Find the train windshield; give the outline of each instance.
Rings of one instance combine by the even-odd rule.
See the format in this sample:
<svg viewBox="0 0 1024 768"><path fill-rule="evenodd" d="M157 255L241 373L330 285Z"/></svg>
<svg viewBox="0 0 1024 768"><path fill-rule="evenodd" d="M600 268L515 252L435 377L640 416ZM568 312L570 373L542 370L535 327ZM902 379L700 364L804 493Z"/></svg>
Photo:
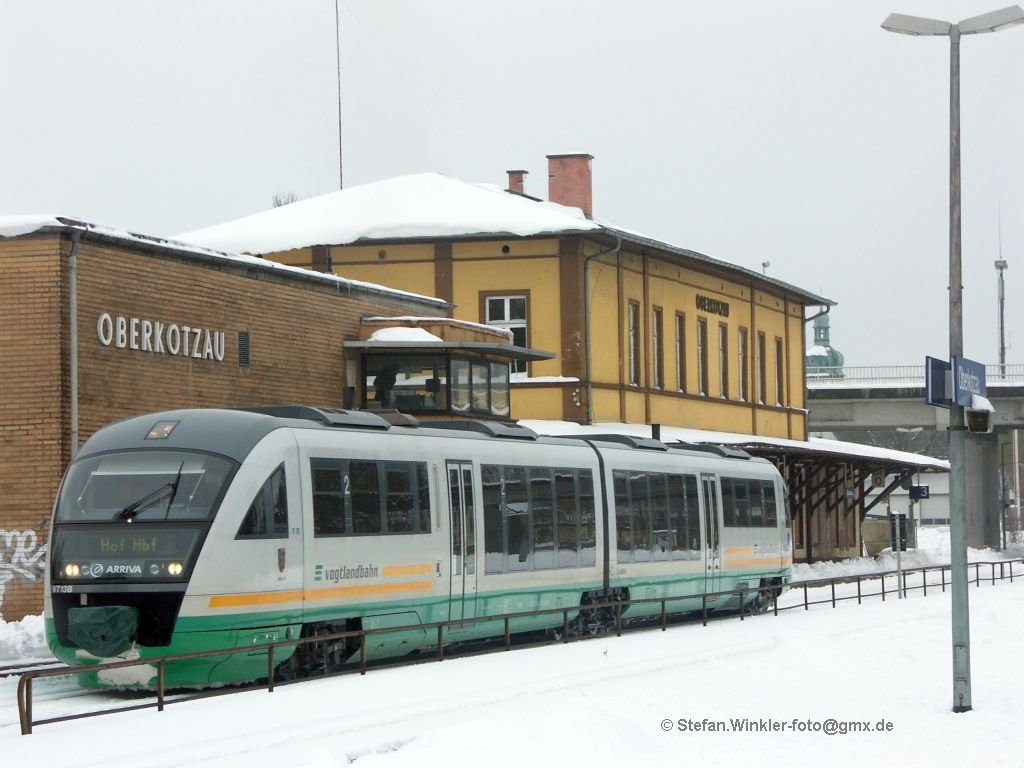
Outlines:
<svg viewBox="0 0 1024 768"><path fill-rule="evenodd" d="M212 518L237 465L224 457L196 452L147 450L143 451L120 452L88 457L72 464L62 487L56 517L57 522L138 522L176 520L207 520Z"/></svg>

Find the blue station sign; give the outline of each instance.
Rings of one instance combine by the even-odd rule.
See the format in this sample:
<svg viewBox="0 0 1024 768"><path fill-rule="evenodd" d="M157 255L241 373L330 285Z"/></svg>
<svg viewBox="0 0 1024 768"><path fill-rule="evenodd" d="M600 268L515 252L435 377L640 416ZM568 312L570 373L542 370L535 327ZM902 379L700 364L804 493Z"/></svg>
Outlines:
<svg viewBox="0 0 1024 768"><path fill-rule="evenodd" d="M951 365L946 361L926 356L925 361L925 402L929 405L948 408L952 400L952 384L950 377Z"/></svg>
<svg viewBox="0 0 1024 768"><path fill-rule="evenodd" d="M973 395L986 396L986 387L985 368L983 364L961 357L953 357L952 362L953 392L953 400L960 406L968 407L972 405Z"/></svg>

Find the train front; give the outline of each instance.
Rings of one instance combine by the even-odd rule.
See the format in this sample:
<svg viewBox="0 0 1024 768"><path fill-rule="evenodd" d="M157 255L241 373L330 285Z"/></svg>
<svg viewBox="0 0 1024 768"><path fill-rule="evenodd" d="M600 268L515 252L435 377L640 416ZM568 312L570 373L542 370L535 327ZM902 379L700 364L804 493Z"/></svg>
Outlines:
<svg viewBox="0 0 1024 768"><path fill-rule="evenodd" d="M189 433L187 411L123 421L98 432L67 470L54 511L47 576L45 612L47 637L52 653L69 665L89 666L104 662L200 650L172 642L181 605L200 550L238 463L225 455L196 449L196 440L171 439L176 430ZM155 672L151 664L79 676L83 685L152 686ZM178 668L182 683L203 681L205 672Z"/></svg>

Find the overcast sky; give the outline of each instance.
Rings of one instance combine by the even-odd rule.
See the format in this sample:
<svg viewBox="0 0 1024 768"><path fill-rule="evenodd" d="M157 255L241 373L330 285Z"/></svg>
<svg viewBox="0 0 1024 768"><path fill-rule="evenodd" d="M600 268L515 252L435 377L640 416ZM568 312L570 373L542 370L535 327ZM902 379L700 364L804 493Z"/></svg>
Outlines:
<svg viewBox="0 0 1024 768"><path fill-rule="evenodd" d="M555 0L341 0L341 71L344 186L430 170L468 181L504 184L506 169L529 169L526 192L546 198L546 153L592 153L596 218L757 270L770 261L769 274L834 299L831 339L850 365L916 364L948 353L948 38L915 38L887 33L878 26L891 11L957 21L1001 7L1001 2L926 0L661 1ZM0 1L0 214L53 213L165 237L269 208L276 192L306 197L335 190L339 182L334 0ZM1006 261L1008 362L1024 361L1024 152L1024 27L962 40L963 232L966 356L989 363L998 361L996 270L1001 209L1002 253Z"/></svg>

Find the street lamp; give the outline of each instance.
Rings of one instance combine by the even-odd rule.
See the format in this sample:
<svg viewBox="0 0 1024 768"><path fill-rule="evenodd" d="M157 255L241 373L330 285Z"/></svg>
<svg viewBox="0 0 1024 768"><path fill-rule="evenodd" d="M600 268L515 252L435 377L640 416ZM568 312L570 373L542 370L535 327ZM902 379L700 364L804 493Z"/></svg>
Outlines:
<svg viewBox="0 0 1024 768"><path fill-rule="evenodd" d="M961 262L960 147L959 46L961 35L994 32L1024 22L1024 9L1016 5L954 23L893 13L880 25L887 31L916 36L947 36L950 40L950 177L949 256L949 347L950 359L963 356L963 332ZM970 670L970 652L967 577L967 544L965 515L966 501L964 448L965 444L964 408L954 401L950 408L950 512L954 713L972 710Z"/></svg>

